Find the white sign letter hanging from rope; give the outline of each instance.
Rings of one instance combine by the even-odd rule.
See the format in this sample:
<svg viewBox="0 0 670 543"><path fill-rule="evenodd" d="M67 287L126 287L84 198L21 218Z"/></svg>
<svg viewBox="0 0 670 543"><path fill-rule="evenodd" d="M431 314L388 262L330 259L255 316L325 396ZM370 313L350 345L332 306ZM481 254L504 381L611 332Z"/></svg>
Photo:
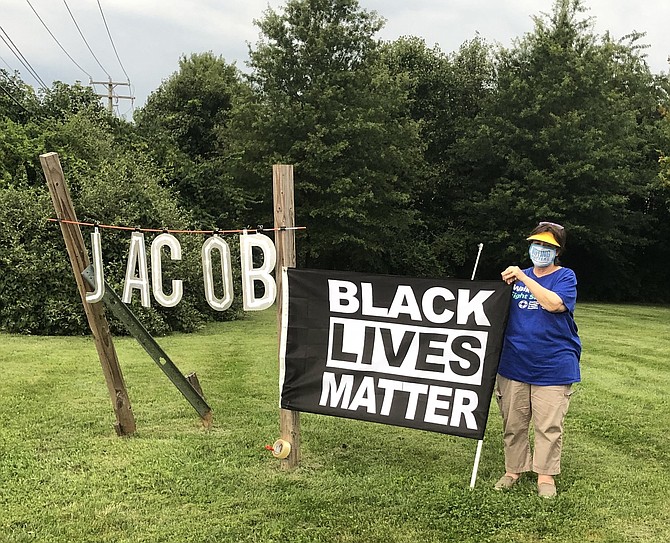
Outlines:
<svg viewBox="0 0 670 543"><path fill-rule="evenodd" d="M91 232L91 241L95 279L95 290L86 294L86 301L89 303L95 303L102 300L104 293L104 282L103 265L101 243L101 237L97 226L92 234Z"/></svg>
<svg viewBox="0 0 670 543"><path fill-rule="evenodd" d="M243 295L243 307L245 311L258 311L267 309L274 303L276 295L276 283L271 273L274 269L276 261L276 253L274 244L270 238L262 234L244 234L240 236L240 249ZM253 250L254 246L262 251L263 263L259 268L254 267L254 259ZM255 285L257 281L262 283L265 291L261 297L256 298Z"/></svg>
<svg viewBox="0 0 670 543"><path fill-rule="evenodd" d="M129 255L127 265L122 301L126 304L131 302L133 289L140 289L141 305L145 307L150 307L150 289L146 251L143 232L133 232L131 236ZM139 264L139 276L134 275Z"/></svg>
<svg viewBox="0 0 670 543"><path fill-rule="evenodd" d="M177 238L168 233L163 233L155 238L151 246L151 256L152 288L154 297L159 304L165 307L174 307L180 302L183 294L183 282L180 280L171 280L172 291L172 295L166 295L163 290L162 273L161 252L162 246L167 246L170 250L171 260L176 261L181 260L182 256L181 246Z"/></svg>
<svg viewBox="0 0 670 543"><path fill-rule="evenodd" d="M230 249L227 243L220 237L214 235L203 244L202 251L202 262L205 293L205 297L209 305L214 309L218 311L223 311L227 309L231 306L234 295L233 291ZM214 286L212 256L212 250L218 249L220 256L220 267L224 290L224 297L218 298L214 291Z"/></svg>

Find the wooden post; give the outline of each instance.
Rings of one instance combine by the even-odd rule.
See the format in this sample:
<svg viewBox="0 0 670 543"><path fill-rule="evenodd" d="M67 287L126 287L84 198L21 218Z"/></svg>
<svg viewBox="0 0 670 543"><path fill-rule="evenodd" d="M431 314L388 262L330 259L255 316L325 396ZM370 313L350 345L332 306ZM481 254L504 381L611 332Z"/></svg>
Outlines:
<svg viewBox="0 0 670 543"><path fill-rule="evenodd" d="M88 255L79 225L60 222L60 226L89 325L92 332L116 417L115 429L118 435L123 436L133 434L136 429L135 421L107 321L101 303L90 304L85 300L87 286L81 274L89 265ZM57 217L62 220L78 221L57 153L39 155Z"/></svg>
<svg viewBox="0 0 670 543"><path fill-rule="evenodd" d="M293 165L273 165L274 222L275 228L285 227L290 228L295 227L294 204L294 188ZM277 255L276 266L278 330L281 334L282 310L282 267L296 267L295 230L276 230L275 235L275 242ZM291 451L288 457L280 461L282 469L291 469L298 466L300 459L300 412L280 409L280 430L281 438L291 443Z"/></svg>

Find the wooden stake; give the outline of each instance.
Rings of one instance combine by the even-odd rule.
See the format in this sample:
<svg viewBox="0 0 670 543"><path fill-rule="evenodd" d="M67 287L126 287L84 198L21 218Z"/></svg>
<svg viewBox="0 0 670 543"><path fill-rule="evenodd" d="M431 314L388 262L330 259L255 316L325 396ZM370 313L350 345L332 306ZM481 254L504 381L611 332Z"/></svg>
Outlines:
<svg viewBox="0 0 670 543"><path fill-rule="evenodd" d="M186 380L190 383L199 395L204 399L204 396L201 385L198 378L196 373L192 372L186 376Z"/></svg>
<svg viewBox="0 0 670 543"><path fill-rule="evenodd" d="M273 165L274 222L275 228L285 227L290 228L295 227L294 202L294 188L293 165ZM276 266L278 330L281 336L282 308L282 267L296 267L295 230L277 230L275 237L275 242L277 255ZM300 412L280 409L280 428L281 438L291 443L291 451L288 457L280 461L282 469L291 469L299 466L300 456Z"/></svg>
<svg viewBox="0 0 670 543"><path fill-rule="evenodd" d="M133 434L137 428L109 328L101 303L89 304L86 299L87 286L81 274L89 265L88 255L79 225L60 222L60 226L89 325L93 335L96 347L116 417L115 429L118 435L123 436ZM57 153L48 153L39 156L43 168L57 218L76 222L77 218Z"/></svg>

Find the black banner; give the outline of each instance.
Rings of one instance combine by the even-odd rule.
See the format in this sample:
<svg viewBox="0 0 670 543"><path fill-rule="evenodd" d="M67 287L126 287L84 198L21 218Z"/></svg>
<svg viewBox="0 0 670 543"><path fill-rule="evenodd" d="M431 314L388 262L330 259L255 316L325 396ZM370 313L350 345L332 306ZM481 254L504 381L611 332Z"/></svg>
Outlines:
<svg viewBox="0 0 670 543"><path fill-rule="evenodd" d="M316 270L288 269L284 282L280 388L282 408L408 427L478 439L484 435L511 296L510 287L499 281L437 280Z"/></svg>

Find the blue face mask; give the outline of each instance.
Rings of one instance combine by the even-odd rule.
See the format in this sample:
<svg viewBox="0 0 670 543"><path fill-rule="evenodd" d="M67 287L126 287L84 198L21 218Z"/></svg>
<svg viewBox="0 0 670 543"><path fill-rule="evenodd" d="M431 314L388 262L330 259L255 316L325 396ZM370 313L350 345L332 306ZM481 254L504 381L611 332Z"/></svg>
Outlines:
<svg viewBox="0 0 670 543"><path fill-rule="evenodd" d="M543 268L552 264L556 258L557 252L555 248L543 246L538 244L532 243L529 249L529 256L534 266Z"/></svg>

